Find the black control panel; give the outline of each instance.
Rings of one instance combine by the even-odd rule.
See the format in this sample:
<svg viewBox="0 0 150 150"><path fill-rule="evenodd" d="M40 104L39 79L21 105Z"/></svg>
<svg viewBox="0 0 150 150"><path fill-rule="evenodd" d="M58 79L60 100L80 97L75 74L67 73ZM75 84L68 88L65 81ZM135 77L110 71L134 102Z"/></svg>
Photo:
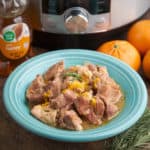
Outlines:
<svg viewBox="0 0 150 150"><path fill-rule="evenodd" d="M42 12L46 14L51 14L60 15L64 13L64 11L70 8L75 7L81 7L85 9L90 13L94 15L95 14L100 14L110 12L110 6L111 0L42 0Z"/></svg>

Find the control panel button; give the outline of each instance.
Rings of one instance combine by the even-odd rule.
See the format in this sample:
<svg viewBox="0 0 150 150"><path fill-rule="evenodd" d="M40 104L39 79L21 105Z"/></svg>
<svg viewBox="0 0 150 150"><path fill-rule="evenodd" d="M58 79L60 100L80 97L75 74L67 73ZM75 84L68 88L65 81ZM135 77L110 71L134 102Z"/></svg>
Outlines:
<svg viewBox="0 0 150 150"><path fill-rule="evenodd" d="M65 26L68 31L72 33L83 33L87 30L88 26L88 14L85 9L79 7L75 7L73 8L72 8L66 11L65 16Z"/></svg>

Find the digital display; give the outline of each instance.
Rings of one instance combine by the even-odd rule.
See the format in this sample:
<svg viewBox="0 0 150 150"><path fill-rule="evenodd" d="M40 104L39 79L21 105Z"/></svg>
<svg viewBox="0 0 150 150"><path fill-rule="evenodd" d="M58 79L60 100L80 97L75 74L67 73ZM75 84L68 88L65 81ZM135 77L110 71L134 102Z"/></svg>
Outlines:
<svg viewBox="0 0 150 150"><path fill-rule="evenodd" d="M64 13L64 11L72 7L81 7L86 9L89 13L94 14L98 14L110 12L110 0L42 0L42 12L46 14L53 14L60 15Z"/></svg>

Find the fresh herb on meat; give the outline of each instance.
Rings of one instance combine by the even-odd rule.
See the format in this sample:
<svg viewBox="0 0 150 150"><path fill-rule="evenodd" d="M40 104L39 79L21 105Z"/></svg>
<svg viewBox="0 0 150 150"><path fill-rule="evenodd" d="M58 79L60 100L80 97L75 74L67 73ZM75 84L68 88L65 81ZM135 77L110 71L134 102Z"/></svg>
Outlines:
<svg viewBox="0 0 150 150"><path fill-rule="evenodd" d="M80 81L82 80L81 74L80 76L78 73L74 72L68 72L64 74L63 77L66 78L68 76L74 77L76 79Z"/></svg>

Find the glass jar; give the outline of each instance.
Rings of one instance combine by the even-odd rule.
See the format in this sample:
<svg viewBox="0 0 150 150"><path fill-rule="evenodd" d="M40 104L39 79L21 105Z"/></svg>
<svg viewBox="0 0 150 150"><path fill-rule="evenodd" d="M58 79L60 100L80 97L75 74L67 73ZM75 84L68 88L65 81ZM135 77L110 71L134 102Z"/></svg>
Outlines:
<svg viewBox="0 0 150 150"><path fill-rule="evenodd" d="M26 9L28 4L28 0L1 0L0 3L0 76L8 76L14 68L23 62L28 59L28 55L30 47L31 36L29 27L28 26L25 22L25 19L23 18L23 14Z"/></svg>

